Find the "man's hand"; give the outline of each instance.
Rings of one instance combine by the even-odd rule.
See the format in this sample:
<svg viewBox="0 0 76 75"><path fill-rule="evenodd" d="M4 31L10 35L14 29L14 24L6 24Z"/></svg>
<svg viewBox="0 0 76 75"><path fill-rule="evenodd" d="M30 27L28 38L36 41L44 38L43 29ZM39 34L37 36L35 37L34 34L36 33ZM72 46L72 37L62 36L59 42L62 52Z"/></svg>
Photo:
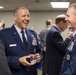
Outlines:
<svg viewBox="0 0 76 75"><path fill-rule="evenodd" d="M71 39L73 35L73 32L69 32L71 33L68 33L68 38Z"/></svg>
<svg viewBox="0 0 76 75"><path fill-rule="evenodd" d="M45 45L42 49L42 51L46 52L46 47Z"/></svg>
<svg viewBox="0 0 76 75"><path fill-rule="evenodd" d="M29 55L21 57L20 56L19 61L20 63L25 66L31 66L34 65L27 61L28 58L30 61L31 56Z"/></svg>
<svg viewBox="0 0 76 75"><path fill-rule="evenodd" d="M38 52L36 55L35 53L35 58L37 63L39 63L41 60L41 58Z"/></svg>

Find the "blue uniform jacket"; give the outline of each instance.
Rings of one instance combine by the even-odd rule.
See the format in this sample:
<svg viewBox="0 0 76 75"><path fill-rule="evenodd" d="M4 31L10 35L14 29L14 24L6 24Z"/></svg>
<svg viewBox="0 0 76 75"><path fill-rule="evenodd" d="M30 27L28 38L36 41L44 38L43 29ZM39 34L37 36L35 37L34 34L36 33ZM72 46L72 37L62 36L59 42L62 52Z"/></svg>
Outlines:
<svg viewBox="0 0 76 75"><path fill-rule="evenodd" d="M31 30L27 29L26 32L27 30L27 41L28 39L27 50L24 46L24 45L21 40L14 26L14 24L11 28L7 28L3 30L0 31L0 38L2 41L4 45L6 53L8 63L12 73L12 75L37 75L36 65L29 67L24 66L19 63L19 57L25 56L29 54L40 53L41 51L39 47L39 45L37 37L35 32ZM33 38L35 38L37 43L37 44L34 45L33 42Z"/></svg>
<svg viewBox="0 0 76 75"><path fill-rule="evenodd" d="M76 75L76 35L71 41L68 46L66 50L67 51L64 58L62 66L61 73L59 74L64 75Z"/></svg>

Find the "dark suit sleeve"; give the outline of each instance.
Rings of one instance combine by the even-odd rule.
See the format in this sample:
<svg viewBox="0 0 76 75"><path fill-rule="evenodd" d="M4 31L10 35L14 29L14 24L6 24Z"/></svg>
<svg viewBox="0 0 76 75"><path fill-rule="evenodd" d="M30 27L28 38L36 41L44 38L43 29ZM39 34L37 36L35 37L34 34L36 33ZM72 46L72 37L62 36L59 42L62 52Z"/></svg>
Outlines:
<svg viewBox="0 0 76 75"><path fill-rule="evenodd" d="M67 38L65 41L64 41L62 37L58 32L54 32L52 36L52 40L51 40L53 44L57 49L58 50L63 53L67 46L70 41L71 40Z"/></svg>
<svg viewBox="0 0 76 75"><path fill-rule="evenodd" d="M9 69L7 61L5 54L5 51L2 43L0 39L0 75L11 75L10 69Z"/></svg>

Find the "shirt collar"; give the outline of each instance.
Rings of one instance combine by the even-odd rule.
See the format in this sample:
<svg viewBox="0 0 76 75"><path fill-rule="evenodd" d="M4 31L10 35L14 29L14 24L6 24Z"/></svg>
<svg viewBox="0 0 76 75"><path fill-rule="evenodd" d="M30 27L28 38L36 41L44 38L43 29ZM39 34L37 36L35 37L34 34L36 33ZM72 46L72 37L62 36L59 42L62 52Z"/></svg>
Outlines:
<svg viewBox="0 0 76 75"><path fill-rule="evenodd" d="M55 25L59 32L60 34L62 32L60 28Z"/></svg>
<svg viewBox="0 0 76 75"><path fill-rule="evenodd" d="M18 33L21 33L21 29L19 28L15 25L14 25ZM25 29L22 30L25 32Z"/></svg>
<svg viewBox="0 0 76 75"><path fill-rule="evenodd" d="M76 34L76 31L74 31L73 36Z"/></svg>

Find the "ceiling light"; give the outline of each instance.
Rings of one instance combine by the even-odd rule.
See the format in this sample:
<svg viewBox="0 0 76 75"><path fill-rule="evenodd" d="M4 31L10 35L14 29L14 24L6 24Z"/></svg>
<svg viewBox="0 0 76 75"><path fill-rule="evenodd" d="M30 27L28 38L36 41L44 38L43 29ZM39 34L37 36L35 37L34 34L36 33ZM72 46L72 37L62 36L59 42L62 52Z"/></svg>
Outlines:
<svg viewBox="0 0 76 75"><path fill-rule="evenodd" d="M0 9L3 9L5 7L0 6Z"/></svg>
<svg viewBox="0 0 76 75"><path fill-rule="evenodd" d="M53 8L68 8L70 4L69 2L50 2L50 4L51 4Z"/></svg>

